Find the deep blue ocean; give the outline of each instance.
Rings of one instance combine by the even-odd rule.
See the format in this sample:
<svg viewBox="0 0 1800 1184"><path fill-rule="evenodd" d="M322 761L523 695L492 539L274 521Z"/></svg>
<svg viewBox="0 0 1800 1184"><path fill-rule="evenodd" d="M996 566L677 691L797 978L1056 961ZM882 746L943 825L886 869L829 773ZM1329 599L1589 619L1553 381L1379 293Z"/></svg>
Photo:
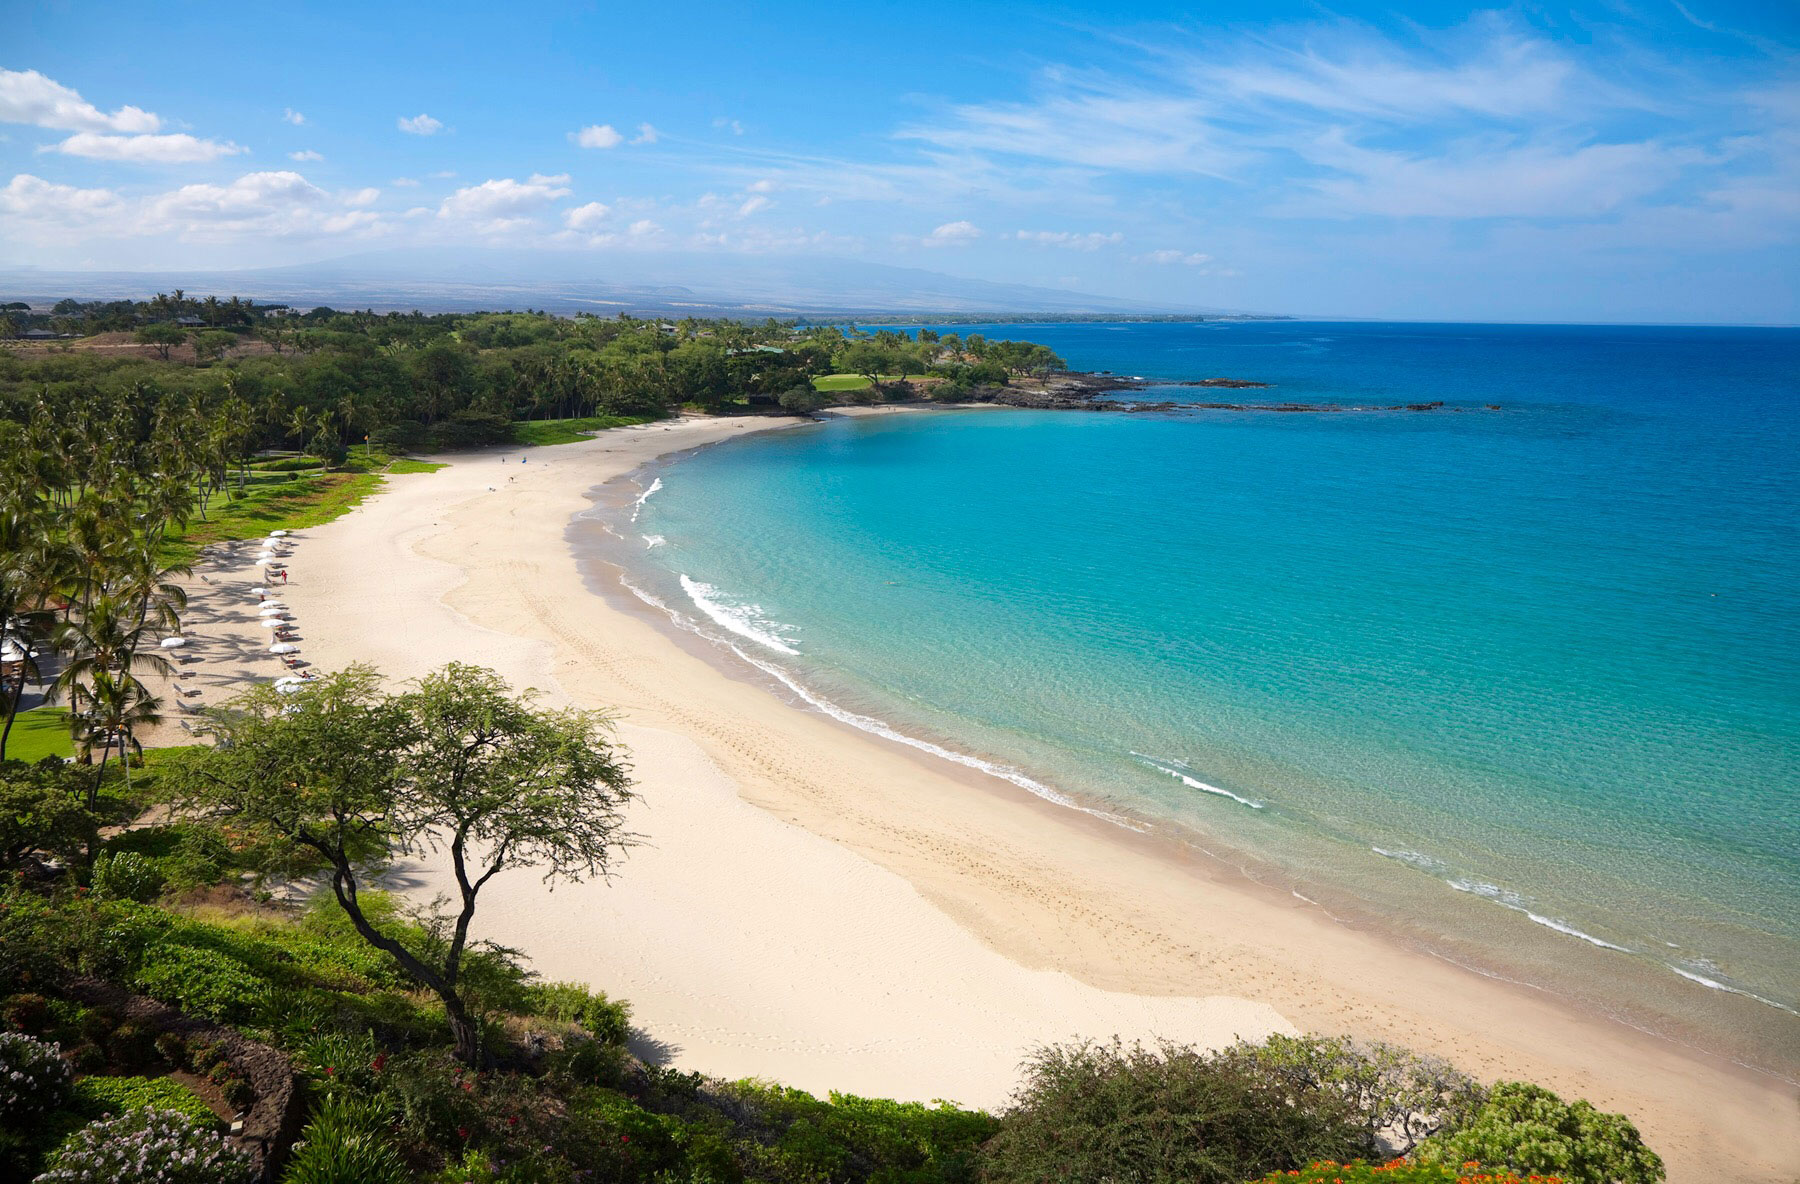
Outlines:
<svg viewBox="0 0 1800 1184"><path fill-rule="evenodd" d="M941 326L1048 343L1074 367L1170 380L1223 376L1272 382L1270 390L1151 389L1131 398L1369 404L1446 401L1442 412L1104 414L955 410L833 422L739 439L641 475L653 494L620 513L634 549L630 579L834 712L991 765L1023 788L1133 824L1223 844L1302 886L1320 886L1445 949L1515 947L1533 982L1564 964L1667 984L1670 994L1730 994L1791 1025L1800 994L1800 331L1720 328L1475 326L1286 322Z"/></svg>

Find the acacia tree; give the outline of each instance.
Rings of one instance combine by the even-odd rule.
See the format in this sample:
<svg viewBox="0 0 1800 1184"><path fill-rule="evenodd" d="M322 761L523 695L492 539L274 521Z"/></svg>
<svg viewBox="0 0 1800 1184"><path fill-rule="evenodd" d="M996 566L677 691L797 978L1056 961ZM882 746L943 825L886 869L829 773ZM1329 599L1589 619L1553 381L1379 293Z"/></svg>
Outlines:
<svg viewBox="0 0 1800 1184"><path fill-rule="evenodd" d="M395 697L383 693L375 669L359 664L287 696L261 686L210 714L207 728L218 745L179 753L168 777L183 799L228 821L270 854L271 870L288 874L323 865L336 900L358 933L442 1001L460 1059L472 1065L480 1059L480 1029L461 982L480 890L504 869L534 866L550 884L603 876L631 838L623 829L622 807L633 797L627 768L609 739L609 724L599 713L536 708L531 691L515 698L497 675L483 668L451 663ZM378 925L358 898L369 877L399 856L447 852L458 892L427 910L423 937Z"/></svg>

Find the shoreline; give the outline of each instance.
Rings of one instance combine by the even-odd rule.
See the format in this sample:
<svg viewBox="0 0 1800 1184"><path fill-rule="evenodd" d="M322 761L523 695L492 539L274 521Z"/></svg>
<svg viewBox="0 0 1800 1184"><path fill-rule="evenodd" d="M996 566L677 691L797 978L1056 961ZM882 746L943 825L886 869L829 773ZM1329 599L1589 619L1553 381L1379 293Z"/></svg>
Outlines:
<svg viewBox="0 0 1800 1184"><path fill-rule="evenodd" d="M547 977L578 977L629 999L652 1036L681 1045L676 1062L711 1073L768 1075L795 1085L999 1105L1011 1085L1021 1040L1163 1036L1207 1044L1297 1028L1386 1039L1448 1056L1478 1077L1520 1076L1628 1113L1670 1163L1672 1179L1782 1180L1800 1136L1791 1089L1336 923L1306 903L1255 892L1191 858L1176 877L1118 827L1000 793L970 794L968 779L729 676L589 590L566 534L594 488L660 456L789 423L761 417L619 428L584 443L524 451L528 463L501 469L501 450L458 456L439 474L391 477L384 493L337 522L302 532L285 598L310 630L302 656L326 669L364 658L399 680L454 659L481 662L555 700L614 709L643 783L645 848L633 853L613 887L587 885L549 898L531 877L502 878L477 928L524 951ZM219 615L218 660L273 678L277 663L234 639L256 631ZM409 888L429 898L443 869L415 868Z"/></svg>

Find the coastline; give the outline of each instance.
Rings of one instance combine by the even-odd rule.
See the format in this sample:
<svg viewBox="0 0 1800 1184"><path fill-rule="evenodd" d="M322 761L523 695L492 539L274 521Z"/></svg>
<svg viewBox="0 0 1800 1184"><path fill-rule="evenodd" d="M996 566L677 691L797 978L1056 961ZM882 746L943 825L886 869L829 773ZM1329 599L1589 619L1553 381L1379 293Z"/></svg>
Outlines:
<svg viewBox="0 0 1800 1184"><path fill-rule="evenodd" d="M286 598L303 624L304 657L325 669L367 659L398 680L454 659L484 663L556 700L616 710L646 798L634 827L648 837L611 886L587 885L548 897L530 876L497 880L479 929L526 952L548 977L580 978L633 1001L638 1019L684 1069L772 1077L803 1087L1000 1105L1030 1042L1082 1036L1221 1042L1296 1028L1387 1039L1445 1055L1481 1077L1523 1076L1631 1115L1670 1164L1672 1179L1785 1179L1800 1133L1790 1088L1383 940L1194 858L1178 870L1117 827L961 777L932 760L795 707L673 643L663 629L592 594L564 534L596 486L662 455L779 425L756 418L645 425L550 449L462 455L439 474L390 478L388 490L343 519L302 533ZM240 627L219 614L218 668L274 677L275 661L233 641ZM444 871L427 862L408 885L429 899Z"/></svg>

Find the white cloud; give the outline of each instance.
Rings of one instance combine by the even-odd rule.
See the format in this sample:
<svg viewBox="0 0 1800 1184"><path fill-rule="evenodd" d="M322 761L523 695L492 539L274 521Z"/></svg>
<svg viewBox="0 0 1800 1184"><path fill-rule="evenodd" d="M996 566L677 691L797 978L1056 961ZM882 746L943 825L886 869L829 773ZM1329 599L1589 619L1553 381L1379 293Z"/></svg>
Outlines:
<svg viewBox="0 0 1800 1184"><path fill-rule="evenodd" d="M371 205L379 199L381 192L380 188L369 187L345 193L340 197L345 205L353 207L365 207Z"/></svg>
<svg viewBox="0 0 1800 1184"><path fill-rule="evenodd" d="M282 117L284 121L296 126L304 125L306 121L305 115L291 108L286 108Z"/></svg>
<svg viewBox="0 0 1800 1184"><path fill-rule="evenodd" d="M398 177L391 180L390 185L397 187L417 187L420 183L417 179L408 177Z"/></svg>
<svg viewBox="0 0 1800 1184"><path fill-rule="evenodd" d="M159 117L134 106L123 106L111 114L104 113L82 98L79 93L52 80L35 70L17 71L0 69L0 122L27 124L54 130L137 134L155 132L162 126Z"/></svg>
<svg viewBox="0 0 1800 1184"><path fill-rule="evenodd" d="M398 117L397 126L400 131L413 135L430 136L441 130L444 125L438 120L425 113L412 117Z"/></svg>
<svg viewBox="0 0 1800 1184"><path fill-rule="evenodd" d="M966 245L981 237L982 231L969 221L961 220L940 225L921 240L922 245L930 247L945 247Z"/></svg>
<svg viewBox="0 0 1800 1184"><path fill-rule="evenodd" d="M776 181L769 178L762 178L746 186L747 192L765 194L774 191L777 187Z"/></svg>
<svg viewBox="0 0 1800 1184"><path fill-rule="evenodd" d="M729 130L734 135L740 136L744 134L744 127L739 120L721 117L713 119L712 126L716 128Z"/></svg>
<svg viewBox="0 0 1800 1184"><path fill-rule="evenodd" d="M203 162L244 153L246 149L234 143L197 138L186 133L121 135L80 132L45 150L93 159L158 164Z"/></svg>
<svg viewBox="0 0 1800 1184"><path fill-rule="evenodd" d="M491 179L480 184L459 189L444 199L437 212L440 219L466 223L485 233L495 233L527 227L532 224L535 215L557 199L569 195L568 175L549 175L535 174L523 182L511 178Z"/></svg>
<svg viewBox="0 0 1800 1184"><path fill-rule="evenodd" d="M638 124L638 134L630 141L634 145L646 145L656 143L660 137L658 130L648 122Z"/></svg>
<svg viewBox="0 0 1800 1184"><path fill-rule="evenodd" d="M771 203L767 196L755 195L744 201L738 208L737 213L739 217L748 217L768 207Z"/></svg>
<svg viewBox="0 0 1800 1184"><path fill-rule="evenodd" d="M609 207L599 202L591 202L568 210L564 214L565 223L569 229L579 231L589 230L601 223L607 218L611 211Z"/></svg>
<svg viewBox="0 0 1800 1184"><path fill-rule="evenodd" d="M1018 240L1044 246L1051 246L1084 251L1092 251L1104 246L1121 244L1124 240L1122 233L1029 231L1019 230L1012 236Z"/></svg>
<svg viewBox="0 0 1800 1184"><path fill-rule="evenodd" d="M324 159L323 155L313 150L301 150L288 153L289 158L297 162L318 162Z"/></svg>
<svg viewBox="0 0 1800 1184"><path fill-rule="evenodd" d="M1181 265L1193 267L1203 266L1212 261L1212 256L1196 252L1186 252L1175 249L1160 249L1135 257L1135 261L1160 265Z"/></svg>
<svg viewBox="0 0 1800 1184"><path fill-rule="evenodd" d="M383 232L387 225L372 211L335 208L325 193L292 171L248 173L227 184L196 184L136 197L125 197L105 188L86 189L52 183L28 174L17 175L0 193L0 234L17 234L41 244L77 244L100 239L159 238L192 243L330 237L365 237Z"/></svg>
<svg viewBox="0 0 1800 1184"><path fill-rule="evenodd" d="M580 147L594 149L610 149L620 144L624 137L610 125L591 125L569 134L569 139Z"/></svg>

